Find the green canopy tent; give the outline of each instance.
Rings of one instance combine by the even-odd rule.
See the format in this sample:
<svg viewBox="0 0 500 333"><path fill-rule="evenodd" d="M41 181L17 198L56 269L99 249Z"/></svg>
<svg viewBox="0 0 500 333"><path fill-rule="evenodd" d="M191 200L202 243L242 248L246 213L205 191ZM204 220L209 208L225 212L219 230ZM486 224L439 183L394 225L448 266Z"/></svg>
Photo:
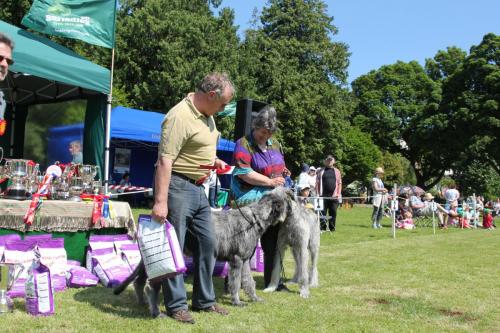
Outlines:
<svg viewBox="0 0 500 333"><path fill-rule="evenodd" d="M24 145L25 123L29 106L34 104L53 103L76 99L87 99L87 107L85 116L84 151L84 163L99 165L103 171L103 159L105 134L106 96L109 92L110 71L89 61L70 50L41 36L36 35L0 20L0 30L14 40L15 46L13 56L15 63L11 66L6 80L0 83L0 88L4 93L7 104L5 117L8 123L7 131L4 136L0 137L0 145L4 150L6 157L22 158Z"/></svg>

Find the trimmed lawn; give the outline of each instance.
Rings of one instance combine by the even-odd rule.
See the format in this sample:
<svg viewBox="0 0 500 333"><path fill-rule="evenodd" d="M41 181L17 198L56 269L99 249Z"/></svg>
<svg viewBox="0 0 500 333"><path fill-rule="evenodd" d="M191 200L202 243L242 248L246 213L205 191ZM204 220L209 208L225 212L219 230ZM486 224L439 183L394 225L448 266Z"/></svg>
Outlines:
<svg viewBox="0 0 500 333"><path fill-rule="evenodd" d="M297 295L298 286L290 285L294 293L262 294L263 283L262 274L255 274L259 294L265 301L261 303L252 303L242 309L229 306L229 298L222 296L223 280L218 278L214 279L218 301L229 308L231 312L227 317L203 313L194 313L196 325L179 324L170 319L149 319L147 310L137 305L131 288L118 297L113 295L111 290L101 287L82 289L71 289L55 295L56 315L46 318L32 318L24 312L24 300L17 300L15 313L0 315L0 327L3 332L259 332L411 332L500 332L500 255L499 251L500 231L451 229L437 230L434 236L431 228L420 228L410 231L398 231L396 240L392 238L389 218L384 220L385 229L373 230L369 220L371 207L357 207L353 209L340 209L336 233L322 233L319 265L320 287L312 290L310 299L302 299ZM288 252L285 261L287 278L293 275L293 260ZM191 297L191 280L187 279L188 297ZM151 211L135 209L133 214L146 213Z"/></svg>

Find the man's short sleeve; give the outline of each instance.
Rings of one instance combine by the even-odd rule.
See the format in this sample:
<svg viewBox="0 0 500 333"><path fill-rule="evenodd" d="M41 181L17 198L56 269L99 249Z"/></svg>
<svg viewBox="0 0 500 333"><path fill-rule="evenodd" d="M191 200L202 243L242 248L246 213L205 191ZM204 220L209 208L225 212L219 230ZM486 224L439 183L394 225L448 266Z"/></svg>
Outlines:
<svg viewBox="0 0 500 333"><path fill-rule="evenodd" d="M184 145L189 136L188 131L187 121L184 120L177 114L173 115L167 115L162 123L160 143L158 148L159 156L161 157L165 157L172 160L176 159L181 149Z"/></svg>

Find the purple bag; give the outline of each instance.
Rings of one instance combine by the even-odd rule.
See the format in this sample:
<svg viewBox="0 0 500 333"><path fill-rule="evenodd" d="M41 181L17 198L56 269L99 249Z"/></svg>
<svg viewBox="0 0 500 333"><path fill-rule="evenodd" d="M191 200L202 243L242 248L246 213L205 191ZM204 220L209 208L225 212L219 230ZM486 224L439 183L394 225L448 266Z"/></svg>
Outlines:
<svg viewBox="0 0 500 333"><path fill-rule="evenodd" d="M114 251L114 241L120 241L131 240L127 234L121 234L119 235L93 235L89 237L89 247L86 254L86 266L88 270L94 273L93 264L92 257L93 259L92 252L93 250L102 249L112 248Z"/></svg>
<svg viewBox="0 0 500 333"><path fill-rule="evenodd" d="M48 267L51 273L52 285L56 291L62 291L66 289L66 275L67 255L64 246L64 238L55 238L57 239L42 240L37 243L37 251L40 256L40 262L47 267Z"/></svg>
<svg viewBox="0 0 500 333"><path fill-rule="evenodd" d="M264 272L264 254L263 250L261 246L260 239L259 240L256 247L254 255L251 257L250 262L250 266L251 270L258 272Z"/></svg>
<svg viewBox="0 0 500 333"><path fill-rule="evenodd" d="M46 316L54 314L54 298L49 268L41 263L37 263L34 261L32 266L30 269L28 278L25 285L26 295L26 312L35 316Z"/></svg>
<svg viewBox="0 0 500 333"><path fill-rule="evenodd" d="M25 296L25 287L26 279L24 278L18 278L14 283L10 290L7 291L7 295L11 298L24 298Z"/></svg>
<svg viewBox="0 0 500 333"><path fill-rule="evenodd" d="M50 234L37 234L33 235L26 235L24 236L24 240L38 242L52 239L52 235Z"/></svg>
<svg viewBox="0 0 500 333"><path fill-rule="evenodd" d="M126 263L118 257L116 255L112 249L108 248L106 249L100 249L93 251L92 256L93 254L93 264L94 270L96 274L99 278L102 284L106 287L114 287L119 284L123 282L132 272Z"/></svg>
<svg viewBox="0 0 500 333"><path fill-rule="evenodd" d="M7 241L16 241L21 240L21 239L20 235L16 234L7 234L9 235L4 235L0 236L0 261L3 261L3 254L5 249L5 245Z"/></svg>
<svg viewBox="0 0 500 333"><path fill-rule="evenodd" d="M186 268L184 260L177 236L174 227L167 221L162 224L153 220L150 215L140 215L138 223L138 242L148 278L152 281L159 281L185 272Z"/></svg>
<svg viewBox="0 0 500 333"><path fill-rule="evenodd" d="M75 260L69 260L68 258L67 263L67 271L71 268L76 266L77 267L81 267L81 263L79 261Z"/></svg>
<svg viewBox="0 0 500 333"><path fill-rule="evenodd" d="M12 241L7 241L5 245L4 256L4 261L5 263L21 265L23 267L16 268L15 275L19 277L15 282L11 289L7 293L10 298L25 297L25 282L28 277L28 272L35 257L34 249L35 245L34 241L18 240L14 240ZM22 269L22 272L18 272Z"/></svg>
<svg viewBox="0 0 500 333"><path fill-rule="evenodd" d="M224 278L228 276L229 266L228 262L226 261L218 261L218 259L215 263L213 272L212 276ZM192 257L185 256L184 261L186 265L187 270L184 274L186 275L193 274L194 270L194 264L193 259Z"/></svg>
<svg viewBox="0 0 500 333"><path fill-rule="evenodd" d="M122 244L119 249L119 251L121 254L122 259L126 262L132 271L135 270L141 259L141 256L138 244L134 243L135 244Z"/></svg>
<svg viewBox="0 0 500 333"><path fill-rule="evenodd" d="M87 270L86 268L78 266L72 266L68 271L66 275L67 286L72 288L87 287L95 286L99 283L99 278Z"/></svg>

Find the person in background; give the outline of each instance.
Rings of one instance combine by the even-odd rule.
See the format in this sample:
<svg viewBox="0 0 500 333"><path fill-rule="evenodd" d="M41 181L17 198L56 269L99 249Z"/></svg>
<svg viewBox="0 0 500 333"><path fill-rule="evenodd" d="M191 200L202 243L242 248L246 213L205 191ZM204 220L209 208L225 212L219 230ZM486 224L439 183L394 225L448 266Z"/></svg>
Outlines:
<svg viewBox="0 0 500 333"><path fill-rule="evenodd" d="M332 155L328 155L324 161L324 167L317 170L316 192L322 197L324 197L324 206L323 215L328 217L327 212L328 211L330 217L329 222L329 230L333 233L336 229L337 208L341 199L342 183L340 170L334 167L335 159ZM326 222L322 229L326 231Z"/></svg>
<svg viewBox="0 0 500 333"><path fill-rule="evenodd" d="M298 200L305 208L314 209L314 207L309 198L310 194L310 189L308 185L306 184L305 184L302 186L297 185L298 189Z"/></svg>
<svg viewBox="0 0 500 333"><path fill-rule="evenodd" d="M308 178L307 183L309 185L311 194L312 197L316 197L318 194L316 190L316 186L317 178L316 169L314 166L310 166L308 174Z"/></svg>
<svg viewBox="0 0 500 333"><path fill-rule="evenodd" d="M301 173L300 173L298 178L297 183L298 186L302 186L305 184L310 184L308 183L309 177L309 165L305 163L302 163L301 168Z"/></svg>
<svg viewBox="0 0 500 333"><path fill-rule="evenodd" d="M451 207L451 203L458 200L460 196L460 194L458 190L457 191L456 186L455 184L451 184L448 189L445 190L443 194L444 197L446 201L444 208L448 211Z"/></svg>
<svg viewBox="0 0 500 333"><path fill-rule="evenodd" d="M371 220L372 220L372 226L374 229L383 228L380 222L382 218L384 209L384 205L387 199L387 189L385 189L381 178L384 176L384 170L380 167L375 168L375 175L372 180L372 185L373 197L372 201L373 209Z"/></svg>
<svg viewBox="0 0 500 333"><path fill-rule="evenodd" d="M285 179L285 184L283 185L287 188L293 189L294 185L295 185L293 179L291 177L291 172L287 169L286 169L283 174Z"/></svg>
<svg viewBox="0 0 500 333"><path fill-rule="evenodd" d="M275 108L269 105L261 109L252 121L252 129L251 133L237 140L233 155L233 163L235 167L232 178L231 189L233 199L233 208L241 207L257 201L267 192L278 186L284 186L285 182L283 175L286 168L280 143L272 136L277 130L277 116ZM280 224L268 228L261 238L261 245L264 252L264 280L265 288L269 285L276 255L277 247L277 241ZM289 289L281 282L277 291Z"/></svg>
<svg viewBox="0 0 500 333"><path fill-rule="evenodd" d="M212 277L215 261L215 234L211 216L211 210L203 185L208 175L207 170L201 169L199 165L212 165L219 169L225 169L226 163L216 157L216 147L220 134L215 125L214 115L224 109L234 96L235 88L225 73L212 73L205 76L194 93L190 93L167 113L161 125L161 135L156 166L154 186L154 203L152 211L152 218L162 224L167 220L174 226L181 248L184 248L185 235L188 230L196 241L194 256L194 271L192 301L192 310L228 315L228 311L216 303ZM188 310L187 297L183 274L163 280L162 287L167 315L180 322L194 324L194 319Z"/></svg>
<svg viewBox="0 0 500 333"><path fill-rule="evenodd" d="M0 32L0 81L4 81L6 78L9 70L9 66L13 65L14 61L12 55L14 47L13 41L4 34ZM7 104L5 100L4 94L2 90L0 90L0 137L5 133L6 125L7 125L4 116Z"/></svg>
<svg viewBox="0 0 500 333"><path fill-rule="evenodd" d="M121 180L120 181L119 185L124 186L131 186L130 177L130 176L129 172L125 172L123 175Z"/></svg>
<svg viewBox="0 0 500 333"><path fill-rule="evenodd" d="M216 203L217 199L217 189L220 188L220 182L219 180L216 172L212 170L212 171L209 178L208 179L208 184L209 188L208 192L208 196L210 207L215 208L217 207Z"/></svg>
<svg viewBox="0 0 500 333"><path fill-rule="evenodd" d="M71 163L76 164L82 164L83 162L83 158L82 151L81 142L77 140L70 142L69 147L69 151L72 155L72 159Z"/></svg>
<svg viewBox="0 0 500 333"><path fill-rule="evenodd" d="M484 229L488 229L492 230L496 228L494 227L493 222L493 217L490 209L484 209L483 213L483 217L482 226Z"/></svg>

